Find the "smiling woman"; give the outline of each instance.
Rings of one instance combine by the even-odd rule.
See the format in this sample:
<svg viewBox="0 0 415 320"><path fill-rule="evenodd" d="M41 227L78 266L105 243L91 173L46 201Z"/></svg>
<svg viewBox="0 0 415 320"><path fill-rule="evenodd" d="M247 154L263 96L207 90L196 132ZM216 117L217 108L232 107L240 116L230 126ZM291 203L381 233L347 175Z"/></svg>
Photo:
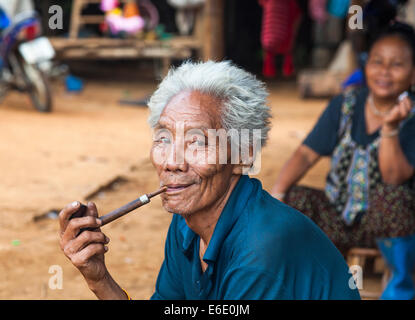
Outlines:
<svg viewBox="0 0 415 320"><path fill-rule="evenodd" d="M394 271L394 276L382 295L383 299L413 299L415 295L415 286L411 278L411 273L415 265L415 180L414 174L415 162L415 111L413 107L414 93L408 93L415 84L415 32L410 26L399 23L391 24L375 39L370 48L368 60L365 69L367 87L348 91L334 98L323 113L313 129L284 167L277 180L272 192L276 196L308 216L322 228L335 244L339 248L345 252L352 247L379 247L390 266ZM324 191L295 185L299 179L323 156L330 156L332 160Z"/></svg>

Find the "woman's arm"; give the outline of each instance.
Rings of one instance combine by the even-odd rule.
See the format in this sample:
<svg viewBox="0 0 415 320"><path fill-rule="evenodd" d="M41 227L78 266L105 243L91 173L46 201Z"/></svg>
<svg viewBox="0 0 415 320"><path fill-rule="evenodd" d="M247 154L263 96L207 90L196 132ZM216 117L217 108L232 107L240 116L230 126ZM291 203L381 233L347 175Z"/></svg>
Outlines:
<svg viewBox="0 0 415 320"><path fill-rule="evenodd" d="M282 200L284 194L303 177L308 170L318 161L321 156L306 145L302 144L297 149L288 161L284 165L281 171L271 192L272 196L276 197L278 199Z"/></svg>
<svg viewBox="0 0 415 320"><path fill-rule="evenodd" d="M278 199L282 200L285 193L302 178L309 169L318 161L321 156L327 156L331 155L337 143L341 114L341 108L343 104L343 95L339 95L332 99L329 104L320 116L313 128L301 145L297 149L288 161L284 165L278 177L274 186L271 191L271 195Z"/></svg>
<svg viewBox="0 0 415 320"><path fill-rule="evenodd" d="M384 125L381 130L382 134L382 137L380 141L379 152L379 166L383 181L388 184L398 185L403 183L409 179L414 173L414 169L407 159L401 147L399 139L398 129Z"/></svg>
<svg viewBox="0 0 415 320"><path fill-rule="evenodd" d="M401 147L399 139L399 123L409 115L411 108L411 102L408 97L406 98L393 108L388 116L384 119L384 123L381 130L381 138L379 148L379 165L383 181L388 184L398 185L403 183L409 179L414 173L414 168L408 161Z"/></svg>

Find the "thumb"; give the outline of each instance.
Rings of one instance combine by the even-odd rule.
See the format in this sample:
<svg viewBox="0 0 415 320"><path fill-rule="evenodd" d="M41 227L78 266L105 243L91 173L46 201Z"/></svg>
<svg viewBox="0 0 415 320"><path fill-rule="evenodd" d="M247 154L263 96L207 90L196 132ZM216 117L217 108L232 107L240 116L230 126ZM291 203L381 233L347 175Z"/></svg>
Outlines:
<svg viewBox="0 0 415 320"><path fill-rule="evenodd" d="M385 120L394 121L398 120L400 117L400 108L399 104L398 104L394 106L387 115Z"/></svg>
<svg viewBox="0 0 415 320"><path fill-rule="evenodd" d="M92 216L98 218L98 211L96 206L94 202L88 202L87 207L87 211L86 216ZM101 228L97 228L94 230L101 231Z"/></svg>
<svg viewBox="0 0 415 320"><path fill-rule="evenodd" d="M98 217L98 211L96 206L94 202L88 202L87 207L87 211L86 216L89 216Z"/></svg>

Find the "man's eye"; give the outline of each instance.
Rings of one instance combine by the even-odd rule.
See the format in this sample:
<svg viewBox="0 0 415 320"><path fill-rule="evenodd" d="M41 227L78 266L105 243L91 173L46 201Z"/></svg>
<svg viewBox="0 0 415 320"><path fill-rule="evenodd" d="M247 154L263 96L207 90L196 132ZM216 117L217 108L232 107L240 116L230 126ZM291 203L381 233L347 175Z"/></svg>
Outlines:
<svg viewBox="0 0 415 320"><path fill-rule="evenodd" d="M155 142L162 143L170 143L170 139L166 137L160 137L156 139Z"/></svg>
<svg viewBox="0 0 415 320"><path fill-rule="evenodd" d="M196 138L194 139L189 143L198 147L203 147L207 145L206 140L205 138L205 140L200 138Z"/></svg>

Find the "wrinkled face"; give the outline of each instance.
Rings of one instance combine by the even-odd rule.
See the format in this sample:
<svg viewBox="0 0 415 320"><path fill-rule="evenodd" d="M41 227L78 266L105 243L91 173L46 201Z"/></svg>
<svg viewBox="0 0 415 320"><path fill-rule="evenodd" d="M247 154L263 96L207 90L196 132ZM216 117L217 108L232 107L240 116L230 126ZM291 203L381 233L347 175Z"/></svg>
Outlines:
<svg viewBox="0 0 415 320"><path fill-rule="evenodd" d="M414 66L412 62L412 54L411 50L406 42L395 36L391 36L382 39L375 43L370 52L367 64L365 69L368 86L375 97L381 98L392 99L397 97L401 93L409 88L413 82L414 78Z"/></svg>
<svg viewBox="0 0 415 320"><path fill-rule="evenodd" d="M163 111L154 132L153 143L151 151L151 160L157 171L161 185L168 186L168 190L161 195L164 208L169 212L187 215L214 207L229 187L235 166L227 162L227 164L220 164L218 160L219 150L219 144L209 144L208 137L208 129L222 129L220 118L221 103L218 99L196 91L183 91L171 99Z"/></svg>

